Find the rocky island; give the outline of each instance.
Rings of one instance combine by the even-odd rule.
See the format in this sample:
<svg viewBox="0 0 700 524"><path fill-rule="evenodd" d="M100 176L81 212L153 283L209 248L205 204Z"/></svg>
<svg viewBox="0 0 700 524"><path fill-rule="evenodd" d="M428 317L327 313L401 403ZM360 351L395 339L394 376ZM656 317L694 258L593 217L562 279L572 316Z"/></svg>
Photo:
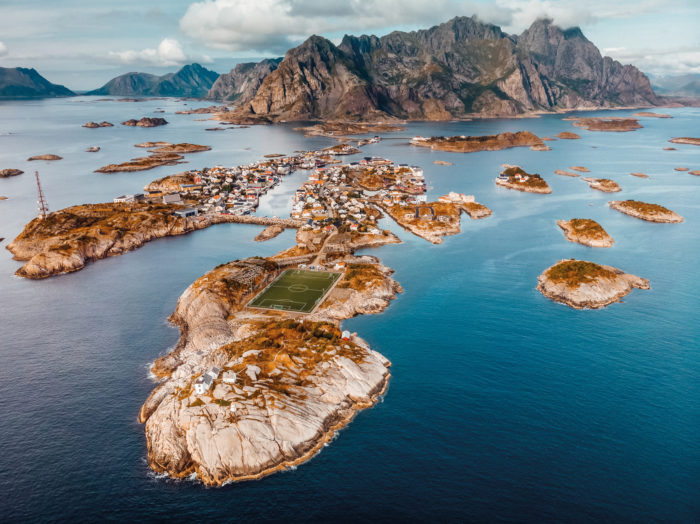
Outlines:
<svg viewBox="0 0 700 524"><path fill-rule="evenodd" d="M554 171L554 173L561 176L573 177L577 177L581 176L577 173L569 171L558 169Z"/></svg>
<svg viewBox="0 0 700 524"><path fill-rule="evenodd" d="M573 126L581 127L590 131L601 131L624 132L633 131L642 127L636 119L630 118L613 117L609 118L574 118Z"/></svg>
<svg viewBox="0 0 700 524"><path fill-rule="evenodd" d="M572 132L564 131L557 134L556 137L562 139L567 139L569 140L578 139L582 138L577 134Z"/></svg>
<svg viewBox="0 0 700 524"><path fill-rule="evenodd" d="M23 174L23 171L17 169L13 169L9 168L8 169L4 169L0 170L0 178L7 178L20 175Z"/></svg>
<svg viewBox="0 0 700 524"><path fill-rule="evenodd" d="M208 226L209 222L176 217L173 212L179 208L162 204L134 203L115 203L111 204L90 204L71 207L51 213L44 219L36 218L26 225L21 234L7 246L16 260L27 261L15 274L23 277L37 279L80 270L90 261L121 254L137 248L151 240L167 236L182 234Z"/></svg>
<svg viewBox="0 0 700 524"><path fill-rule="evenodd" d="M165 125L168 123L164 118L158 117L144 117L139 120L131 119L120 123L123 125L134 127L155 127Z"/></svg>
<svg viewBox="0 0 700 524"><path fill-rule="evenodd" d="M537 290L551 300L565 304L576 309L599 309L618 301L631 292L634 288L643 289L649 289L649 280L632 275L610 266L600 265L592 262L570 259L572 260L562 260L544 271L538 278Z"/></svg>
<svg viewBox="0 0 700 524"><path fill-rule="evenodd" d="M649 175L639 172L633 172L632 171L631 176L634 176L638 178L649 178Z"/></svg>
<svg viewBox="0 0 700 524"><path fill-rule="evenodd" d="M596 190L607 193L614 192L618 192L622 190L618 183L612 180L608 179L604 179L588 177L584 177L580 179L588 183L589 187Z"/></svg>
<svg viewBox="0 0 700 524"><path fill-rule="evenodd" d="M148 170L156 167L180 164L184 158L184 154L206 151L211 150L209 146L185 143L173 144L166 142L147 142L140 144L136 144L136 147L145 148L154 148L149 150L150 155L146 157L138 157L126 162L119 164L109 164L98 169L94 172L103 173L130 172Z"/></svg>
<svg viewBox="0 0 700 524"><path fill-rule="evenodd" d="M669 140L669 142L678 144L695 145L700 145L700 138L686 137L679 137L677 138L673 138ZM672 148L666 148L664 149L670 150L674 149Z"/></svg>
<svg viewBox="0 0 700 524"><path fill-rule="evenodd" d="M600 224L591 219L585 219L575 218L570 220L558 220L557 224L564 232L566 239L571 242L574 242L591 247L611 247L614 243L613 239L604 229Z"/></svg>
<svg viewBox="0 0 700 524"><path fill-rule="evenodd" d="M83 125L82 127L89 128L96 128L113 127L113 124L109 122L105 121L103 121L99 123L91 121Z"/></svg>
<svg viewBox="0 0 700 524"><path fill-rule="evenodd" d="M633 200L628 200L624 201L612 201L608 203L610 207L625 214L644 220L652 222L665 223L678 223L683 222L683 217L672 211L662 206Z"/></svg>
<svg viewBox="0 0 700 524"><path fill-rule="evenodd" d="M672 116L668 114L658 113L645 111L641 111L641 112L634 113L633 116L640 117L654 118L658 118L665 119L672 118Z"/></svg>
<svg viewBox="0 0 700 524"><path fill-rule="evenodd" d="M61 160L62 158L61 156L53 154L42 154L44 155L39 155L33 156L28 158L27 161L37 161L41 160L48 161L52 161Z"/></svg>
<svg viewBox="0 0 700 524"><path fill-rule="evenodd" d="M428 147L435 150L454 152L496 151L516 147L529 147L534 150L549 150L542 139L530 132L526 131L520 131L515 133L506 132L497 135L479 136L469 136L435 137L428 138L422 137L414 137L411 141L411 145L423 147Z"/></svg>
<svg viewBox="0 0 700 524"><path fill-rule="evenodd" d="M530 174L526 172L519 166L507 166L495 180L496 184L507 188L519 191L542 194L549 194L553 192L545 180L538 174Z"/></svg>
<svg viewBox="0 0 700 524"><path fill-rule="evenodd" d="M179 477L195 474L205 484L220 485L226 482L258 478L303 462L320 450L359 410L371 406L385 390L389 379L389 362L357 336L340 330L338 322L353 315L382 312L401 289L391 277L392 271L368 257L348 257L342 259L346 269L340 281L313 313L303 316L274 311L245 308L249 299L280 273L282 267L275 260L256 258L236 261L220 266L193 283L181 296L170 320L180 327L182 335L177 349L153 363L153 372L163 379L143 405L138 419L145 424L149 465L156 471ZM204 393L195 389L200 377L204 377L209 385Z"/></svg>

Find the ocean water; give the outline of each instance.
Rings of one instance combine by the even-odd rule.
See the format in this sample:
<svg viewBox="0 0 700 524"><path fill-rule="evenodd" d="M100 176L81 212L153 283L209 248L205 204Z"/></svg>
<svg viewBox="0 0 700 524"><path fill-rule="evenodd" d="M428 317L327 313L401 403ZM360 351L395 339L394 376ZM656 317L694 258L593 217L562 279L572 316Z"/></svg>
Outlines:
<svg viewBox="0 0 700 524"><path fill-rule="evenodd" d="M462 220L463 232L434 246L386 222L405 242L368 251L392 268L404 291L382 315L362 316L344 322L393 362L391 384L382 402L358 415L319 455L297 468L259 480L216 488L156 476L147 468L144 430L135 417L153 387L147 366L176 343L179 332L166 322L180 294L192 281L219 263L247 256L272 254L293 244L293 231L264 243L252 242L261 226L220 225L189 235L155 241L134 252L94 263L79 272L36 282L12 276L20 264L0 250L0 521L164 520L311 521L373 520L552 522L698 522L700 518L700 329L697 318L700 284L696 261L700 252L700 178L672 170L679 165L700 170L700 147L677 145L677 151L662 151L671 136L699 136L700 108L667 109L674 119L642 119L643 129L628 133L596 133L574 128L561 115L530 119L414 124L363 151L423 167L433 198L451 190L472 194L495 212L482 221ZM186 168L247 163L268 154L332 145L330 139L305 137L288 125L205 132L213 123L173 112L199 104L172 99L127 103L77 99L0 103L0 168L20 168L25 175L0 181L0 236L4 247L36 213L33 169L39 169L50 208L101 201L140 190L148 181ZM620 303L599 311L576 311L543 298L535 289L537 274L560 259L572 257L608 264L651 280L650 291L635 290ZM467 154L436 152L408 145L406 138L415 135L488 134L526 129L544 137L572 129L582 140L549 142L552 152L535 152L525 149ZM188 164L137 173L93 174L95 168L142 154L133 144L148 140L183 141L211 145L213 151L186 156ZM575 216L597 219L617 241L613 248L595 250L567 242L554 222ZM683 224L651 224L611 211L605 202L626 197L663 204L686 217ZM518 164L545 177L554 191L551 195L525 194L494 186L501 163ZM593 176L618 180L624 192L610 195L591 190L584 181L552 174L573 165L587 166ZM290 195L306 175L297 172L261 201L260 214L285 215ZM164 116L171 124L160 128L80 128L88 120L117 122L143 116ZM64 161L26 163L27 156L60 153ZM649 173L649 180L629 176L632 171ZM83 152L91 144L103 147L97 154ZM434 165L433 160L450 160L454 166Z"/></svg>

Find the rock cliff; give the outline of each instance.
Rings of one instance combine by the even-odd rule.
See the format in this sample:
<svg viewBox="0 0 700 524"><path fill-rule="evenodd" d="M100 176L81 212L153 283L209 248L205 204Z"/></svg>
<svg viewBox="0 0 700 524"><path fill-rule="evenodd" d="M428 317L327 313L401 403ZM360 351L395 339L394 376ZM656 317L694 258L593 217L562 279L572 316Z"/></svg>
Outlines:
<svg viewBox="0 0 700 524"><path fill-rule="evenodd" d="M220 75L206 95L207 99L226 101L234 101L239 104L243 104L249 102L254 97L264 78L270 73L276 69L282 58L277 59L266 59L258 63L246 63L238 64L228 73Z"/></svg>
<svg viewBox="0 0 700 524"><path fill-rule="evenodd" d="M385 36L345 36L339 46L320 36L313 36L299 46L290 50L276 68L268 73L253 96L242 98L230 117L241 119L252 116L272 120L297 120L313 118L369 121L399 119L445 120L474 114L482 116L510 116L527 112L636 105L649 106L659 103L647 79L638 69L602 56L596 47L576 28L563 30L546 20L538 20L519 36L505 34L499 27L466 17L459 17L429 29L409 33L397 31ZM218 89L212 97L222 99L236 95L237 86L259 82L261 67L247 65L250 77L242 70L232 89Z"/></svg>

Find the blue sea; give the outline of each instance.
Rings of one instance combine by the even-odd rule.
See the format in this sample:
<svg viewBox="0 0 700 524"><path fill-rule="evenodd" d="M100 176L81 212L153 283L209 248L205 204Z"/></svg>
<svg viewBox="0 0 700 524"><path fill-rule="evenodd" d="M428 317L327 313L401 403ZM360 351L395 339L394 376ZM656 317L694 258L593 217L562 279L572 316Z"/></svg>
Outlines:
<svg viewBox="0 0 700 524"><path fill-rule="evenodd" d="M93 263L76 273L35 282L12 276L20 264L3 248L0 257L0 521L304 521L633 522L700 522L700 291L700 178L674 171L678 165L700 170L700 148L683 144L664 152L670 137L700 135L700 108L666 109L673 119L641 119L644 128L630 133L589 132L575 127L560 114L527 119L412 124L363 152L424 167L431 199L452 190L473 195L493 210L493 217L478 221L462 218L463 232L435 246L385 222L405 242L368 251L393 269L404 291L383 314L354 318L343 323L393 362L390 386L381 403L361 414L312 460L294 469L259 480L210 489L191 479L177 481L153 474L147 466L145 436L136 413L154 386L148 365L178 342L178 331L166 322L179 296L191 282L221 262L256 255L268 256L294 244L292 230L264 243L252 242L261 227L226 223L185 236L155 241L133 252ZM147 182L185 169L247 163L266 155L333 145L329 138L306 138L288 125L206 132L214 123L173 112L205 104L171 99L129 103L79 98L0 103L0 168L19 168L26 174L0 181L0 238L4 247L36 213L35 169L39 171L51 210L140 191ZM597 311L577 311L545 299L535 288L537 275L558 260L573 257L609 264L650 280L650 291L635 290L621 302ZM525 148L467 154L435 152L407 144L412 135L478 135L520 130L548 137L567 130L579 133L583 139L550 141L551 152L535 152ZM137 173L97 175L95 168L144 154L132 145L146 140L207 144L213 150L186 156L187 164ZM611 249L592 249L566 242L555 220L578 217L596 219L617 241ZM609 210L607 200L631 198L661 204L686 217L682 224L652 224ZM543 175L554 191L550 196L513 192L493 184L504 162ZM306 176L299 171L262 199L259 214L284 216L289 211L291 194ZM581 180L552 174L575 165L589 167L592 176L617 180L624 192L610 195L594 191ZM119 127L118 121L145 116L164 116L169 125L150 129ZM48 153L64 156L59 162L25 162L29 156ZM86 129L80 126L89 120L114 122L114 128ZM625 116L633 110L583 114ZM638 170L648 174L648 180L629 176ZM83 152L91 145L102 146L99 153ZM433 160L451 161L453 166L434 165Z"/></svg>

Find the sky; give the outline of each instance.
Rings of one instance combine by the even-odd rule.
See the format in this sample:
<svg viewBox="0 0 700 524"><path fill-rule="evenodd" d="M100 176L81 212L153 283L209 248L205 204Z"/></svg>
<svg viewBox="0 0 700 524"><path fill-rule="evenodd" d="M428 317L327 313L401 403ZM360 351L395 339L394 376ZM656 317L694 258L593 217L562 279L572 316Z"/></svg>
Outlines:
<svg viewBox="0 0 700 524"><path fill-rule="evenodd" d="M457 16L478 16L481 20L499 25L507 33L519 34L538 18L548 17L563 28L578 26L603 53L625 63L632 63L648 74L659 76L700 72L700 33L696 30L700 17L700 0L57 0L0 0L0 67L33 67L50 80L76 90L94 89L120 73L136 71L164 74L194 61L218 72L226 72L239 62L279 56L312 34L322 35L338 43L344 34L386 34L394 30L408 31L429 27Z"/></svg>

